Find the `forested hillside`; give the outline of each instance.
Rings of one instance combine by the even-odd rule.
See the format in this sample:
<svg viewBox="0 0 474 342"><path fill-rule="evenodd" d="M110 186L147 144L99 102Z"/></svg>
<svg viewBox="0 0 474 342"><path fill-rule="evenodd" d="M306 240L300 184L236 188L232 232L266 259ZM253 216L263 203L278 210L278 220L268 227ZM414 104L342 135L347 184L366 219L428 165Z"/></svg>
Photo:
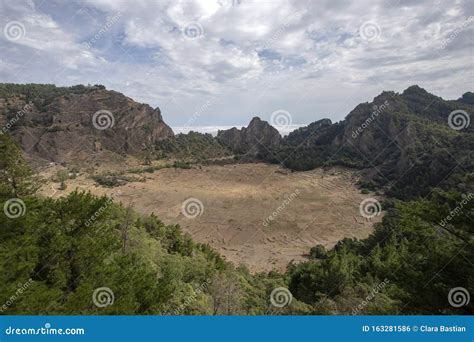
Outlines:
<svg viewBox="0 0 474 342"><path fill-rule="evenodd" d="M361 103L342 122L332 124L328 119L318 121L291 133L283 139L279 147L274 149L270 161L283 164L289 168L296 170L307 170L322 166L341 165L366 170L366 178L362 185L371 189L381 189L389 195L402 199L415 199L421 196L427 196L436 187L464 192L474 192L474 133L473 124L469 125L470 113L474 113L474 107L471 103L472 93L467 93L455 101L446 101L417 86L408 87L402 94L391 92L383 92L370 103Z"/></svg>
<svg viewBox="0 0 474 342"><path fill-rule="evenodd" d="M210 159L226 157L232 155L231 151L224 146L210 134L204 134L192 131L186 134L177 134L175 137L158 141L155 146L157 154L159 158L173 158L194 161L202 161Z"/></svg>
<svg viewBox="0 0 474 342"><path fill-rule="evenodd" d="M463 197L460 193L435 191L428 198L409 202L386 202L388 213L369 238L361 241L346 239L329 252L318 246L312 249L310 261L289 266L288 272L251 275L244 267L236 267L226 262L208 246L195 243L176 226L166 226L155 216L143 217L105 197L98 198L86 193L75 192L62 199L39 198L35 193L38 181L21 158L19 149L5 134L0 137L1 184L1 201L4 205L4 214L0 218L0 296L3 314L284 314L473 314L473 305L455 308L447 301L450 289L461 286L474 292L474 254L472 217L474 213L472 194ZM286 287L292 292L281 307L271 303L272 291Z"/></svg>

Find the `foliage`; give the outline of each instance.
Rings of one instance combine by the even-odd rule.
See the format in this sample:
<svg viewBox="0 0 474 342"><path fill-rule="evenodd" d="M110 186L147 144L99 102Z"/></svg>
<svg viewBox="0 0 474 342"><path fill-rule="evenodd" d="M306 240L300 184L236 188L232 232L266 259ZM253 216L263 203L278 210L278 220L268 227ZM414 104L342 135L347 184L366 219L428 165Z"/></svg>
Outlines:
<svg viewBox="0 0 474 342"><path fill-rule="evenodd" d="M473 294L474 288L473 267L471 261L474 256L474 230L471 219L474 212L474 201L468 201L458 193L454 192L447 193L437 192L429 199L398 203L384 218L369 238L360 241L345 239L329 252L326 259L318 262L312 261L293 266L289 271L291 292L299 300L312 305L315 313L349 314L354 310L359 314L474 314L474 304L455 309L449 304L448 295L450 289L461 286ZM360 310L355 310L358 306L374 288L380 289L370 302ZM460 203L464 203L462 209L444 226L443 222Z"/></svg>
<svg viewBox="0 0 474 342"><path fill-rule="evenodd" d="M69 87L57 87L52 84L22 84L0 83L0 98L7 98L13 96L25 97L26 102L33 102L38 109L42 110L54 98L61 95L74 94L82 94L97 90L98 89L105 89L105 87L101 85L97 85L91 86L77 85Z"/></svg>
<svg viewBox="0 0 474 342"><path fill-rule="evenodd" d="M187 169L191 169L191 167L190 163L178 160L173 163L173 167L176 168Z"/></svg>
<svg viewBox="0 0 474 342"><path fill-rule="evenodd" d="M8 135L0 134L0 196L5 197L18 197L35 193L38 189L40 185L39 178L35 176L22 157L21 151Z"/></svg>
<svg viewBox="0 0 474 342"><path fill-rule="evenodd" d="M193 161L201 161L209 159L225 157L231 155L230 151L221 144L211 135L191 131L187 134L179 134L172 138L158 141L156 144L157 151L162 158L174 158Z"/></svg>
<svg viewBox="0 0 474 342"><path fill-rule="evenodd" d="M124 185L128 183L128 182L132 182L141 181L141 179L134 177L118 174L101 174L97 175L93 175L91 178L99 185L101 185L105 187L110 187L110 188Z"/></svg>
<svg viewBox="0 0 474 342"><path fill-rule="evenodd" d="M327 258L327 252L324 246L322 245L316 245L310 249L310 257L314 259L323 259Z"/></svg>

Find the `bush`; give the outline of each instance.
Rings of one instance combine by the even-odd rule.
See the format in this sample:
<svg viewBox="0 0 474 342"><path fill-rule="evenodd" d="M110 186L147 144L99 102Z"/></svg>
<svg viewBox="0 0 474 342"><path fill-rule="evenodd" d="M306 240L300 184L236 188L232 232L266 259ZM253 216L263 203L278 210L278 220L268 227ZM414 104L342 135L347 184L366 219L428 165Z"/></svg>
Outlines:
<svg viewBox="0 0 474 342"><path fill-rule="evenodd" d="M62 190L66 190L67 186L65 182L63 181L61 181L60 185L59 190L64 191Z"/></svg>
<svg viewBox="0 0 474 342"><path fill-rule="evenodd" d="M327 257L327 252L324 246L322 245L316 245L310 249L310 257L314 259L326 259Z"/></svg>
<svg viewBox="0 0 474 342"><path fill-rule="evenodd" d="M122 175L107 174L105 175L98 175L92 176L92 178L96 183L105 187L113 187L122 186L128 183L128 182L141 181L139 178Z"/></svg>
<svg viewBox="0 0 474 342"><path fill-rule="evenodd" d="M57 170L55 177L53 179L54 181L59 182L65 182L68 178L69 180L69 172L66 170L59 170L58 172Z"/></svg>
<svg viewBox="0 0 474 342"><path fill-rule="evenodd" d="M190 163L183 161L176 161L173 163L173 167L176 168L187 169L191 169L191 167Z"/></svg>

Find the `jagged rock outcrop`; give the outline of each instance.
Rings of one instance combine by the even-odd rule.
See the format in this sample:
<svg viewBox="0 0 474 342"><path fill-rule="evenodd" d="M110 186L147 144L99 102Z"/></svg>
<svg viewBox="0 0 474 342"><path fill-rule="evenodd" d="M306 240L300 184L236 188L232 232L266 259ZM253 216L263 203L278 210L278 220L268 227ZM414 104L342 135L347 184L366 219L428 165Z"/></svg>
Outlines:
<svg viewBox="0 0 474 342"><path fill-rule="evenodd" d="M139 156L149 154L158 140L173 136L173 130L164 122L159 108L154 109L148 105L138 103L118 92L106 90L103 86L87 87L79 86L68 88L53 88L45 90L39 85L31 85L34 91L18 84L18 92L9 88L0 95L0 124L22 148L28 158L36 161L43 160L56 162L85 161L102 157L109 158L128 155Z"/></svg>
<svg viewBox="0 0 474 342"><path fill-rule="evenodd" d="M258 117L254 117L249 123L248 127L240 129L234 128L227 130L220 130L217 135L217 139L235 153L253 157L265 157L271 152L268 152L279 147L281 140L281 136L278 131L267 122L262 120Z"/></svg>
<svg viewBox="0 0 474 342"><path fill-rule="evenodd" d="M462 95L462 97L458 99L459 102L467 104L474 105L474 93L472 92L466 92L466 93Z"/></svg>

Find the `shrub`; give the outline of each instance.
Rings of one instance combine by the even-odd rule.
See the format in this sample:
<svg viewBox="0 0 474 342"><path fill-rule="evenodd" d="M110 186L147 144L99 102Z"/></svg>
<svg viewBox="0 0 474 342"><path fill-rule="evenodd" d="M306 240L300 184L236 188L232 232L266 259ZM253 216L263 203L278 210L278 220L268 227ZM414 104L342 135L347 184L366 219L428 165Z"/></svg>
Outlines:
<svg viewBox="0 0 474 342"><path fill-rule="evenodd" d="M327 252L324 246L322 245L316 245L310 249L310 257L314 259L326 259L327 257Z"/></svg>

